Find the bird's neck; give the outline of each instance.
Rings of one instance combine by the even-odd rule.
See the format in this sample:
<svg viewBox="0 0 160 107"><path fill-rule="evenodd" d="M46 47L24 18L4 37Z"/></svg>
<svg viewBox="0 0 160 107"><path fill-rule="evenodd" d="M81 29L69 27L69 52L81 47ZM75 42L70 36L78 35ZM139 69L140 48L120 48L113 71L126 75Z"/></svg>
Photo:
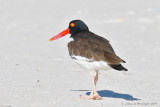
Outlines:
<svg viewBox="0 0 160 107"><path fill-rule="evenodd" d="M70 37L75 38L73 37L79 36L77 35L83 32L89 32L89 30L83 30L76 33L72 34L71 35Z"/></svg>

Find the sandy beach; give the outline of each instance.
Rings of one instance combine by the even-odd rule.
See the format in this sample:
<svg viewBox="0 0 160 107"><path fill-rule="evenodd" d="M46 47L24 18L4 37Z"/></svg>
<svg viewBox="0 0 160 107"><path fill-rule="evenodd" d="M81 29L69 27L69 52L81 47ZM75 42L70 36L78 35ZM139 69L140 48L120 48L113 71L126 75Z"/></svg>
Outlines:
<svg viewBox="0 0 160 107"><path fill-rule="evenodd" d="M101 106L106 107L160 107L160 55L159 57L160 49L160 2L157 0L123 0L119 1L113 0L103 0L99 1L95 0L83 0L79 1L73 0L0 0L0 107L97 107ZM79 66L74 62L71 59L68 52L67 45L70 35L64 37L55 41L50 42L49 39L67 28L70 20L81 19L86 23L91 31L109 40L117 55L124 59L127 63L123 65L130 71L126 72L121 72L113 70L107 71L100 71L99 80L97 86L98 93L103 97L103 100L85 100L80 98L80 95L89 94L92 88L91 80L88 72Z"/></svg>

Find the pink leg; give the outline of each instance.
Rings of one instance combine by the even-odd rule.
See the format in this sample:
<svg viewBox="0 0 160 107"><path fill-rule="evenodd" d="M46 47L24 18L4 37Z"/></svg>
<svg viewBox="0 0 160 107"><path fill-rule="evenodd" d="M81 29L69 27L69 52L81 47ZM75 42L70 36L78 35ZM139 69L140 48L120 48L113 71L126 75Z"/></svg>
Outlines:
<svg viewBox="0 0 160 107"><path fill-rule="evenodd" d="M96 76L94 77L93 74L90 72L91 75L92 83L95 84L95 86L93 85L93 88L92 91L91 90L90 96L93 95L94 93L96 93L96 85L98 80L98 70L96 70ZM92 78L94 78L94 80ZM94 83L93 82L94 82Z"/></svg>
<svg viewBox="0 0 160 107"><path fill-rule="evenodd" d="M96 71L96 76L94 78L94 76L90 71L91 79L93 84L93 88L89 96L85 95L86 96L81 96L81 98L88 99L94 99L94 100L98 99L102 100L102 97L100 97L96 90L96 86L98 79L98 71Z"/></svg>
<svg viewBox="0 0 160 107"><path fill-rule="evenodd" d="M98 79L98 70L96 70L96 76L94 78L94 82L96 86Z"/></svg>

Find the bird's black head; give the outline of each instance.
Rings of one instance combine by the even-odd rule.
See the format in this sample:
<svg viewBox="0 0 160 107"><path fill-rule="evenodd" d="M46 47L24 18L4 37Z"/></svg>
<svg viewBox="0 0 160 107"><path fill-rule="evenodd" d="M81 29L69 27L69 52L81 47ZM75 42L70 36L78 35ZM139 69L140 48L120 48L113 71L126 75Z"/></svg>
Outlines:
<svg viewBox="0 0 160 107"><path fill-rule="evenodd" d="M69 27L68 28L57 35L53 37L50 39L48 40L51 41L52 41L62 37L70 33L71 35L72 36L82 31L89 31L88 27L87 26L83 21L79 20L74 20L69 23Z"/></svg>
<svg viewBox="0 0 160 107"><path fill-rule="evenodd" d="M89 31L88 27L87 26L83 21L79 20L74 20L69 23L69 28L68 26L69 30L69 32L72 36L73 35L79 32L84 31Z"/></svg>

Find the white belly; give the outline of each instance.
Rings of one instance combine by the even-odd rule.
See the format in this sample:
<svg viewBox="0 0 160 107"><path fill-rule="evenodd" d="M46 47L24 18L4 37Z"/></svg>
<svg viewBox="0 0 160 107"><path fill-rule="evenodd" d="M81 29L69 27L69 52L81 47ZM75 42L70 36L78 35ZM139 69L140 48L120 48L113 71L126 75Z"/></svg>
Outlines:
<svg viewBox="0 0 160 107"><path fill-rule="evenodd" d="M86 57L76 56L72 56L76 63L78 63L78 64L86 69L91 70L108 70L112 68L105 62L103 61L94 61L90 59L84 58Z"/></svg>

